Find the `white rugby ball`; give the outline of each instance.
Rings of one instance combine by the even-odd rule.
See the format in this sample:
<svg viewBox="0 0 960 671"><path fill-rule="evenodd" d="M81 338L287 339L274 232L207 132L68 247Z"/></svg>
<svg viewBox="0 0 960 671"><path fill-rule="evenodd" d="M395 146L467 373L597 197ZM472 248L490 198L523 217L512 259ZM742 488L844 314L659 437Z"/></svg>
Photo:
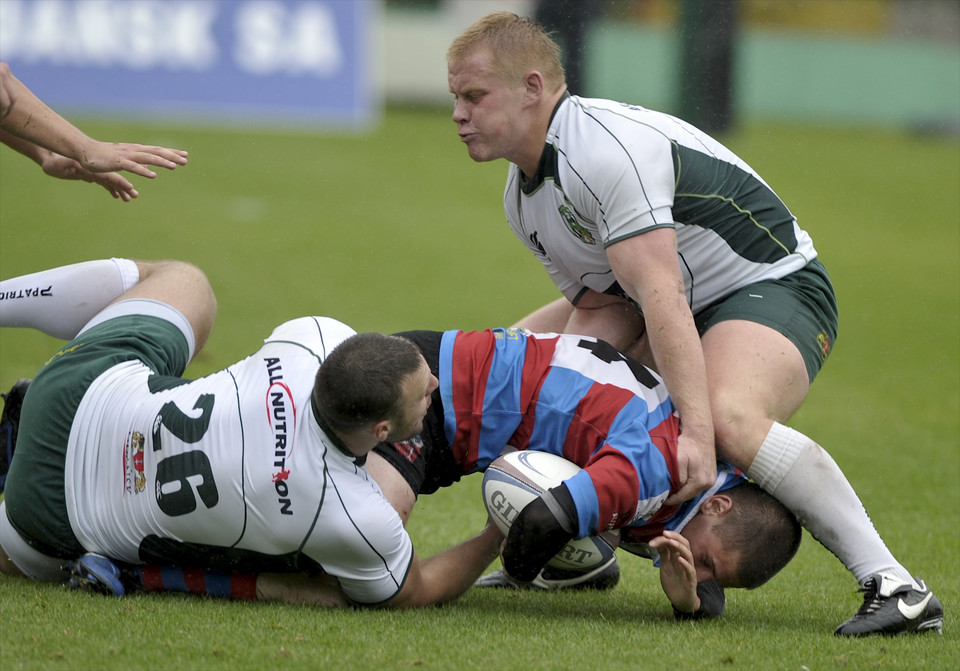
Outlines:
<svg viewBox="0 0 960 671"><path fill-rule="evenodd" d="M513 522L524 507L548 489L557 486L580 471L580 467L561 457L549 453L529 450L522 450L509 453L498 458L490 464L484 473L482 484L483 501L489 516L506 537ZM591 569L605 562L612 556L619 541L619 531L611 531L577 540L572 540L546 564L550 567L575 571Z"/></svg>

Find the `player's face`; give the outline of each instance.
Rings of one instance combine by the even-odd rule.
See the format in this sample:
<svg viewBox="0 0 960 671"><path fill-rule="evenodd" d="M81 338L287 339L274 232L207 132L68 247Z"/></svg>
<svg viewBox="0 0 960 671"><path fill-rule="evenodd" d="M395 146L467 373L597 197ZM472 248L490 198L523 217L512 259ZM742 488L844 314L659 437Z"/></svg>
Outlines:
<svg viewBox="0 0 960 671"><path fill-rule="evenodd" d="M520 121L523 108L524 90L521 82L509 83L493 70L489 50L481 49L449 67L448 76L449 87L454 99L453 120L457 126L460 139L467 147L469 155L476 161L481 162L504 158L519 163L516 157L524 139L524 132Z"/></svg>
<svg viewBox="0 0 960 671"><path fill-rule="evenodd" d="M680 533L688 540L693 558L698 583L710 580L714 580L724 587L738 587L737 567L740 553L725 549L714 528L719 523L715 517L697 514Z"/></svg>
<svg viewBox="0 0 960 671"><path fill-rule="evenodd" d="M419 369L408 376L404 382L401 407L399 416L393 423L386 441L397 442L409 439L417 435L422 431L423 421L431 402L431 395L438 386L438 380L431 372L427 363L421 356L421 364Z"/></svg>

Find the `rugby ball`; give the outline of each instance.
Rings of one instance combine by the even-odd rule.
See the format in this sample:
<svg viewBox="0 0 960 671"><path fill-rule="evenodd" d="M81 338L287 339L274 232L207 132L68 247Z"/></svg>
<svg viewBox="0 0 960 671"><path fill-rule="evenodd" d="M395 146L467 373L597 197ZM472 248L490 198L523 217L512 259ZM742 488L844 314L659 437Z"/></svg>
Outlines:
<svg viewBox="0 0 960 671"><path fill-rule="evenodd" d="M540 451L520 450L501 456L491 463L484 473L482 484L483 501L489 516L504 536L508 534L511 525L523 508L548 489L557 486L580 471L580 467L556 455ZM572 540L547 563L549 567L574 571L588 570L596 567L611 559L619 541L619 531L611 531L577 540Z"/></svg>

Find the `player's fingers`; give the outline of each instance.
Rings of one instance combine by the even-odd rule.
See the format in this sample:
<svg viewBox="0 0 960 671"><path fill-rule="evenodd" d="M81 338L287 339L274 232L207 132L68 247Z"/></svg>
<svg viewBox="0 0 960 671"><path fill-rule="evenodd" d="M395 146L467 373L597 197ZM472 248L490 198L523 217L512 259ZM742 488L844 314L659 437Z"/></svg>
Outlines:
<svg viewBox="0 0 960 671"><path fill-rule="evenodd" d="M677 505L691 499L706 488L697 483L688 481L676 492L664 501L664 506L670 506Z"/></svg>
<svg viewBox="0 0 960 671"><path fill-rule="evenodd" d="M141 164L147 164L165 168L172 170L181 165L187 165L187 152L181 150L177 150L154 146L129 145L128 150L132 159Z"/></svg>
<svg viewBox="0 0 960 671"><path fill-rule="evenodd" d="M669 540L663 536L659 536L648 541L648 545L653 548L659 550L668 544Z"/></svg>
<svg viewBox="0 0 960 671"><path fill-rule="evenodd" d="M182 164L178 162L157 154L149 152L140 152L130 157L132 161L143 166L149 165L164 168L169 170L173 170Z"/></svg>
<svg viewBox="0 0 960 671"><path fill-rule="evenodd" d="M139 193L127 179L118 173L92 173L84 171L84 180L99 184L109 191L113 197L128 202L134 198L138 197Z"/></svg>
<svg viewBox="0 0 960 671"><path fill-rule="evenodd" d="M681 543L675 538L665 535L670 532L665 531L663 535L651 540L649 544L652 548L657 549L663 556L663 553L673 551L681 547Z"/></svg>
<svg viewBox="0 0 960 671"><path fill-rule="evenodd" d="M96 149L85 155L83 166L91 172L102 173L124 170L151 179L156 177L156 173L146 166L154 166L172 170L187 163L187 153L181 150L173 150L160 147L150 147L141 145L123 144L114 144L106 145L100 144Z"/></svg>
<svg viewBox="0 0 960 671"><path fill-rule="evenodd" d="M111 195L114 199L118 199L128 203L131 198L129 194L125 192L112 187L106 184L101 184Z"/></svg>
<svg viewBox="0 0 960 671"><path fill-rule="evenodd" d="M693 481L697 483L704 489L714 483L717 477L716 461L711 461L705 463L692 474L688 477L688 482Z"/></svg>
<svg viewBox="0 0 960 671"><path fill-rule="evenodd" d="M182 165L186 164L189 154L186 150L174 149L157 146L152 146L133 144L127 144L122 146L136 152L147 153L176 163Z"/></svg>
<svg viewBox="0 0 960 671"><path fill-rule="evenodd" d="M133 184L122 175L116 172L109 172L105 173L87 173L90 177L89 181L94 181L108 188L120 191L130 191L134 189Z"/></svg>
<svg viewBox="0 0 960 671"><path fill-rule="evenodd" d="M155 178L157 176L155 172L146 167L145 163L151 163L148 161L140 161L128 158L118 161L118 169L127 171L137 175L151 179Z"/></svg>

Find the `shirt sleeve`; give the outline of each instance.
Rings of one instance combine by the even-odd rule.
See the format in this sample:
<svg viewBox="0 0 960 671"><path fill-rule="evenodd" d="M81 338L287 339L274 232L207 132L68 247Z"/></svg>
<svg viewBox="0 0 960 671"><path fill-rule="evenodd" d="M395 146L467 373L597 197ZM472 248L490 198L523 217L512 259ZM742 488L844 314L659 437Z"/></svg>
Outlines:
<svg viewBox="0 0 960 671"><path fill-rule="evenodd" d="M672 144L668 138L654 128L632 125L630 131L603 136L606 147L594 151L578 153L582 166L570 165L574 172L581 177L574 199L575 206L594 220L604 247L654 228L675 226L672 211L675 195L675 176Z"/></svg>
<svg viewBox="0 0 960 671"><path fill-rule="evenodd" d="M286 341L296 342L309 348L319 356L323 358L339 344L344 340L356 334L355 330L343 323L329 317L311 316L291 320L284 323L275 328L265 342Z"/></svg>
<svg viewBox="0 0 960 671"><path fill-rule="evenodd" d="M348 522L335 529L329 529L313 542L323 547L318 553L325 557L321 564L324 570L337 578L346 596L356 603L366 605L380 604L393 598L402 588L411 568L414 556L413 544L398 515L384 498L371 496L362 507L352 506Z"/></svg>

